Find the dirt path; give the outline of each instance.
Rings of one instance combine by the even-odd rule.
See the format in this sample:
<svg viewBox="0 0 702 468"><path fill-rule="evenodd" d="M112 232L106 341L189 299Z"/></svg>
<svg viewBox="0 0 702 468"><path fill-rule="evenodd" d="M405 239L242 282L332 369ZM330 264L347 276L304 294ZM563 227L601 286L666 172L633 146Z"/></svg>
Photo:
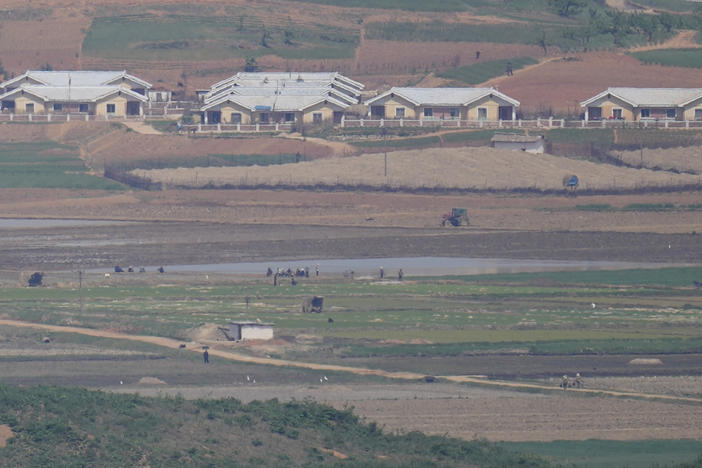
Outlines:
<svg viewBox="0 0 702 468"><path fill-rule="evenodd" d="M136 132L141 134L152 135L163 135L163 132L157 130L152 126L140 121L126 121L122 123L130 129Z"/></svg>
<svg viewBox="0 0 702 468"><path fill-rule="evenodd" d="M245 363L286 367L295 367L333 372L347 372L359 375L372 375L392 379L408 381L416 381L424 379L425 375L413 372L391 372L378 369L312 363L269 358L263 358L210 348L209 355ZM27 328L33 328L62 333L74 333L98 337L147 343L174 349L180 349L182 341L163 337L139 335L131 335L108 331L68 326L61 326L41 324L13 320L1 319L0 325ZM654 394L592 389L574 389L568 391L594 395L633 398L681 403L691 403L702 404L702 398L695 398ZM543 391L561 391L551 386L523 383L489 380L482 378L466 376L441 376L440 378L457 383L465 383L476 384L501 389L519 389ZM200 353L201 345L196 342L191 342L186 349Z"/></svg>
<svg viewBox="0 0 702 468"><path fill-rule="evenodd" d="M659 44L648 44L643 46L635 47L628 49L628 52L635 52L653 50L664 49L687 48L701 48L702 44L697 43L696 38L698 32L693 30L685 30L678 33L678 34L664 42Z"/></svg>
<svg viewBox="0 0 702 468"><path fill-rule="evenodd" d="M561 59L561 57L549 57L541 60L538 63L514 70L512 76L503 75L496 77L492 78L481 84L476 85L476 87L487 86L494 86L514 76L522 73L528 71L538 68L547 64Z"/></svg>

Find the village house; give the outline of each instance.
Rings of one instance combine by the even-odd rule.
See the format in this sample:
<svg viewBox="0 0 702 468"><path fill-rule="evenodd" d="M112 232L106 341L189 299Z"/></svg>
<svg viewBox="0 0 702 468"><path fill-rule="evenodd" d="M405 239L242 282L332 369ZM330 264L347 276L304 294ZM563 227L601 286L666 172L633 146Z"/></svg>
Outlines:
<svg viewBox="0 0 702 468"><path fill-rule="evenodd" d="M249 124L288 123L320 124L329 122L340 123L345 109L359 102L363 85L347 78L337 73L262 72L258 73L240 73L214 84L208 92L199 95L204 104L201 108L203 123Z"/></svg>
<svg viewBox="0 0 702 468"><path fill-rule="evenodd" d="M581 107L585 108L584 121L610 119L635 121L658 120L702 120L702 88L648 88L612 87L580 103Z"/></svg>
<svg viewBox="0 0 702 468"><path fill-rule="evenodd" d="M0 104L2 112L22 114L41 114L76 113L90 115L122 117L144 115L144 104L148 102L147 94L152 85L123 71L28 71L23 74L0 84Z"/></svg>
<svg viewBox="0 0 702 468"><path fill-rule="evenodd" d="M496 121L501 120L516 120L516 110L520 102L492 88L429 88L393 87L388 91L366 101L365 104L370 107L369 112L371 118L376 119L448 120Z"/></svg>

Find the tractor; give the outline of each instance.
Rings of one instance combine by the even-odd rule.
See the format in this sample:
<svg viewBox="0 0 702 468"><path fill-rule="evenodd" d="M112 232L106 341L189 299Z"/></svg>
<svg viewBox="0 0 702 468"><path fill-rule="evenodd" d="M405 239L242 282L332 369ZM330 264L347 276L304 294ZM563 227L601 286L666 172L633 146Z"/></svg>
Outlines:
<svg viewBox="0 0 702 468"><path fill-rule="evenodd" d="M469 220L466 208L452 208L450 213L447 213L442 216L442 220L441 225L446 226L448 222L453 226L465 226L469 225Z"/></svg>

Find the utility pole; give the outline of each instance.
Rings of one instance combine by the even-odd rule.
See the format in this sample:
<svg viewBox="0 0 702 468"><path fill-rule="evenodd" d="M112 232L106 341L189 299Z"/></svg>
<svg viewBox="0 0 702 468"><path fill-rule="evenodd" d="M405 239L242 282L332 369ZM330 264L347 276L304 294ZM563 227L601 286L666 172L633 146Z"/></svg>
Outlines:
<svg viewBox="0 0 702 468"><path fill-rule="evenodd" d="M79 277L79 287L80 307L80 312L82 315L83 311L83 301L82 284L82 280L83 272L84 271L80 270L78 271Z"/></svg>
<svg viewBox="0 0 702 468"><path fill-rule="evenodd" d="M384 126L381 131L382 134L384 139L384 175L387 180L387 130Z"/></svg>

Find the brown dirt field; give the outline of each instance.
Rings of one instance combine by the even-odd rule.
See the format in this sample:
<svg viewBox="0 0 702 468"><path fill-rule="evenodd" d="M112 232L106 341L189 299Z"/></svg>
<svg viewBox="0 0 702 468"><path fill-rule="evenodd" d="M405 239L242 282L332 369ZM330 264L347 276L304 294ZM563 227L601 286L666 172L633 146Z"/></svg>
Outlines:
<svg viewBox="0 0 702 468"><path fill-rule="evenodd" d="M609 87L622 86L645 87L697 87L702 79L702 69L694 69L643 64L634 58L624 54L609 52L594 52L590 53L570 55L577 60L558 60L546 63L542 66L518 73L506 80L500 80L500 91L519 99L524 112L533 112L540 107L552 107L554 111L577 114L581 112L579 103ZM485 85L490 85L492 81L487 81Z"/></svg>
<svg viewBox="0 0 702 468"><path fill-rule="evenodd" d="M646 148L634 151L622 151L614 152L614 156L631 165L639 165L650 168L659 168L667 170L691 171L698 174L702 173L702 147L698 146L692 146L690 147L684 147L660 149L655 149Z"/></svg>
<svg viewBox="0 0 702 468"><path fill-rule="evenodd" d="M416 430L431 434L449 433L453 436L470 439L477 437L495 441L536 441L600 439L617 440L673 439L684 438L697 439L699 435L698 422L702 416L702 408L696 406L592 397L580 398L573 392L566 392L561 395L494 395L483 397L470 397L463 399L407 399L380 401L353 401L354 412L393 430L411 431Z"/></svg>
<svg viewBox="0 0 702 468"><path fill-rule="evenodd" d="M569 174L579 174L581 190L617 190L650 187L695 185L701 182L699 176L619 167L575 159L480 147L465 147L448 149L430 149L392 152L387 154L388 178L384 176L384 154L374 154L338 159L326 159L268 167L188 168L147 170L137 169L132 173L170 186L201 187L210 184L217 186L277 186L311 186L322 185L371 186L376 187L387 186L408 189L430 188L488 190L514 190L519 189L562 190L562 178Z"/></svg>
<svg viewBox="0 0 702 468"><path fill-rule="evenodd" d="M538 46L513 44L440 42L412 43L396 41L364 40L357 52L356 57L355 71L362 74L387 73L391 75L398 73L422 74L425 68L433 69L437 67L450 67L470 65L483 61L497 60L521 56L540 56L543 52ZM388 85L401 86L407 84L403 82L387 81ZM481 51L481 57L479 61L474 60L476 51Z"/></svg>
<svg viewBox="0 0 702 468"><path fill-rule="evenodd" d="M563 231L582 232L679 233L702 232L702 221L697 211L636 212L632 211L593 212L576 210L577 205L608 204L618 209L634 203L689 205L702 204L701 193L685 193L564 197L560 196L456 195L419 195L394 193L274 191L266 190L170 190L159 192L132 192L113 194L85 191L0 189L0 217L26 217L200 222L221 223L227 225L261 224L263 229L272 229L265 226L280 225L272 231L285 232L288 225L311 226L418 229L438 229L442 213L455 206L468 208L472 228L459 232L476 234L497 230L507 232L554 232ZM442 230L441 234L457 234L450 230ZM407 231L407 235L424 234Z"/></svg>
<svg viewBox="0 0 702 468"><path fill-rule="evenodd" d="M337 150L341 155L347 146L333 143L328 144L320 140L303 140L285 135L277 137L266 137L220 138L198 137L192 138L186 135L148 135L122 130L114 130L90 141L84 148L89 162L101 164L106 161L115 162L127 162L131 160L162 159L191 157L221 154L293 154L299 152L309 158L318 158L334 155Z"/></svg>

